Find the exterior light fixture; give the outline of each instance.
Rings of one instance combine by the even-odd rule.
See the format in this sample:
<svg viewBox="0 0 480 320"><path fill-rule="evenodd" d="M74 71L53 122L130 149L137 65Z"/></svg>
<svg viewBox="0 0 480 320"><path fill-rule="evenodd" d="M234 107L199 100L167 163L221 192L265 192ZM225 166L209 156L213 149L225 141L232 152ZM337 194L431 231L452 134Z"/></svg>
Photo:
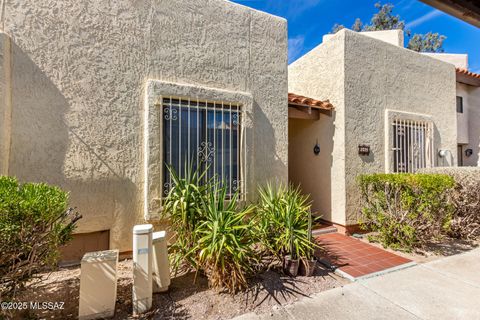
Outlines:
<svg viewBox="0 0 480 320"><path fill-rule="evenodd" d="M470 149L466 149L465 152L465 156L468 157L472 156L473 152L473 150L469 148Z"/></svg>
<svg viewBox="0 0 480 320"><path fill-rule="evenodd" d="M368 145L359 145L358 148L358 154L362 156L369 156L370 154L370 146Z"/></svg>
<svg viewBox="0 0 480 320"><path fill-rule="evenodd" d="M318 139L313 149L313 151L315 155L319 155L320 151L320 146L318 144Z"/></svg>

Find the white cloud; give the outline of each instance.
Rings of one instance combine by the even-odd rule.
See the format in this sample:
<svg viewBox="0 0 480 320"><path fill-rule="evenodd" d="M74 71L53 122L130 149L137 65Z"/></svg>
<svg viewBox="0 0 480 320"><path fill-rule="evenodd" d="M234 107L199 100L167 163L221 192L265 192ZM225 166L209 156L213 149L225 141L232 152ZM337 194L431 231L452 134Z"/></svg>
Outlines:
<svg viewBox="0 0 480 320"><path fill-rule="evenodd" d="M406 24L406 29L409 29L420 25L427 21L428 21L442 14L442 12L436 9L433 9L433 10L425 14Z"/></svg>
<svg viewBox="0 0 480 320"><path fill-rule="evenodd" d="M289 39L288 42L288 59L289 63L292 62L297 59L299 55L302 51L304 47L304 44L305 38L302 34L297 36Z"/></svg>

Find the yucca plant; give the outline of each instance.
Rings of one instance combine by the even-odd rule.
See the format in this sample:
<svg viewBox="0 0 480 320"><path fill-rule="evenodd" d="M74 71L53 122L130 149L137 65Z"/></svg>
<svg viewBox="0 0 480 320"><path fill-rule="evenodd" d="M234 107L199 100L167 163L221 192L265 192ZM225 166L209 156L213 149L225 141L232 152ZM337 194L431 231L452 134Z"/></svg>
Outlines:
<svg viewBox="0 0 480 320"><path fill-rule="evenodd" d="M255 210L251 205L240 209L238 205L238 192L230 198L227 197L227 188L215 183L210 189L208 196L204 201L202 207L206 219L196 228L199 236L197 247L198 251L198 261L208 278L210 286L218 290L222 289L232 293L247 287L247 276L252 270L252 266L256 263L255 253L252 248L254 241L251 233L252 227L251 220L247 217Z"/></svg>
<svg viewBox="0 0 480 320"><path fill-rule="evenodd" d="M198 239L196 231L197 227L205 220L205 215L202 209L202 204L206 196L207 186L203 183L206 171L193 170L193 165L186 165L183 177L180 177L178 173L172 167L167 165L173 184L164 202L162 214L164 218L168 218L170 222L172 231L174 229L174 240L169 249L172 268L175 274L183 263L192 268L197 269L196 254L196 246Z"/></svg>
<svg viewBox="0 0 480 320"><path fill-rule="evenodd" d="M310 255L315 245L311 240L311 236L309 233L310 204L307 196L302 194L299 188L291 185L286 186L284 185L275 186L268 183L265 187L259 187L260 200L258 210L258 214L257 233L264 248L280 260L286 255L290 255L290 259L296 259Z"/></svg>

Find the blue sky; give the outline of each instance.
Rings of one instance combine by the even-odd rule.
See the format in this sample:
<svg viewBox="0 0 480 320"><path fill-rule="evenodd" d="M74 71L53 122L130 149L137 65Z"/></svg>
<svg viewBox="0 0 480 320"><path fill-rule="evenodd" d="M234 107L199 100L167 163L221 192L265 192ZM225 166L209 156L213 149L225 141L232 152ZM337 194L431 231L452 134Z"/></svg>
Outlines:
<svg viewBox="0 0 480 320"><path fill-rule="evenodd" d="M372 15L378 10L374 8L375 0L246 0L232 0L238 3L288 19L289 47L289 62L292 62L321 43L322 36L330 31L333 25L337 23L350 27L358 16L364 23L369 22ZM380 3L392 3L394 7L394 14L399 14L413 33L439 32L447 37L444 43L445 53L469 53L469 69L480 74L480 29L435 9L417 0L391 0Z"/></svg>

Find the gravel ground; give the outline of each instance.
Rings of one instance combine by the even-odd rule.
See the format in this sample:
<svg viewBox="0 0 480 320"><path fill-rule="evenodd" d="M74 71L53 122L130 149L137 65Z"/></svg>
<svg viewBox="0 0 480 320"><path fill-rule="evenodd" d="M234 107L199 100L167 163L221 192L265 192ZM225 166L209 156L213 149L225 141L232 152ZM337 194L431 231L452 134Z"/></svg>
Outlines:
<svg viewBox="0 0 480 320"><path fill-rule="evenodd" d="M246 291L233 295L215 292L208 288L207 279L199 274L194 284L195 275L191 273L185 274L172 279L170 288L168 292L154 295L152 311L137 318L148 319L227 319L247 312L270 313L273 305L283 305L291 303L302 297L340 286L348 281L333 274L318 264L313 277L301 277L291 278L283 275L277 271L267 271L258 275L252 279L250 288ZM28 311L15 314L13 318L52 319L76 319L78 314L79 283L80 267L63 268L51 273L41 275L45 280L41 283L32 285L29 289L18 294L17 301L64 301L64 309L53 311ZM117 301L115 319L136 319L131 316L132 310L131 298L132 284L132 260L119 261L118 272Z"/></svg>

